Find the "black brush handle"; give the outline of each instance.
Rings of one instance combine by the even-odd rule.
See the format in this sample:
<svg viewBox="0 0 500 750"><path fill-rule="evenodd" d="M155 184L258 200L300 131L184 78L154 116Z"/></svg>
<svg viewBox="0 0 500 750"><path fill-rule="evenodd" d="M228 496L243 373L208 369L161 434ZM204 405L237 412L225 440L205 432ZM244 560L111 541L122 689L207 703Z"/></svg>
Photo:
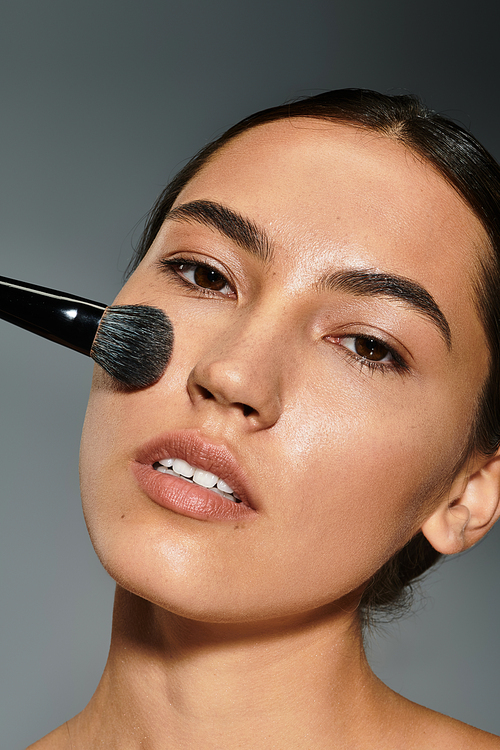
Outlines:
<svg viewBox="0 0 500 750"><path fill-rule="evenodd" d="M0 318L39 335L89 356L94 339L106 306L86 299L47 288L0 276Z"/></svg>

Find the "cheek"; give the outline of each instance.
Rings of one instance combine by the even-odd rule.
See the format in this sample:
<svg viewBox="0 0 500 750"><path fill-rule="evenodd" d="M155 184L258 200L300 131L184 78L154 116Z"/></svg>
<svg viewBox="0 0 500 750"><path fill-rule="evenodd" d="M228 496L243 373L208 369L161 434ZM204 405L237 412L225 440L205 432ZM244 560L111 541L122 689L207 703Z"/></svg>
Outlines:
<svg viewBox="0 0 500 750"><path fill-rule="evenodd" d="M129 466L131 431L135 433L131 407L134 397L109 392L106 376L96 374L84 424L80 454L80 480L83 511L89 535L98 558L111 577L129 591L148 598L148 592L151 588L147 580L160 570L158 555L152 554L154 545L154 518L143 509L143 500L131 486Z"/></svg>
<svg viewBox="0 0 500 750"><path fill-rule="evenodd" d="M113 523L127 507L127 494L120 494L120 484L127 472L130 447L126 445L127 425L130 421L130 410L126 395L112 390L110 378L96 366L82 434L80 453L80 479L83 511L91 539L101 559L105 549L107 537L111 534ZM116 502L116 497L120 498L120 503Z"/></svg>
<svg viewBox="0 0 500 750"><path fill-rule="evenodd" d="M384 409L361 407L359 400L354 406L343 403L340 397L329 410L315 408L310 402L298 417L298 413L285 415L281 427L288 454L293 460L295 471L285 478L287 496L295 496L294 513L288 519L288 523L295 526L296 534L307 532L310 544L314 544L314 533L318 537L324 558L347 555L353 566L358 568L356 575L367 578L414 535L448 484L463 447L467 430L462 419L451 425L442 419L436 419L437 403L425 409L390 405L389 399Z"/></svg>
<svg viewBox="0 0 500 750"><path fill-rule="evenodd" d="M168 397L174 408L165 411L165 394L161 385L141 394L112 393L106 378L97 371L84 428L81 456L82 492L84 511L92 541L105 568L124 587L182 615L211 620L285 615L327 604L357 589L416 532L459 455L465 429L459 406L454 412L442 393L426 399L424 409L415 393L406 393L396 400L381 389L377 397L355 390L335 392L305 376L303 388L295 388L278 423L270 431L236 436L246 469L253 475L265 506L258 523L237 530L217 528L168 514L140 495L131 481L128 465L134 447L191 413L174 386Z"/></svg>

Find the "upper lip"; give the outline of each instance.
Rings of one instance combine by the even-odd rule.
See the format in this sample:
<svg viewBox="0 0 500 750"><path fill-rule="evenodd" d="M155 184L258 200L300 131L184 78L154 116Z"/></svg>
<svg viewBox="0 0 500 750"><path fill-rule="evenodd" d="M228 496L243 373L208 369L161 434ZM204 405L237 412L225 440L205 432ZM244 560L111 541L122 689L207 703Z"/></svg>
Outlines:
<svg viewBox="0 0 500 750"><path fill-rule="evenodd" d="M254 510L255 506L250 497L247 479L243 470L229 449L224 444L205 439L198 431L190 430L170 432L155 437L144 444L138 450L134 460L145 465L151 465L165 458L179 458L184 460L192 466L212 473L227 483L242 502Z"/></svg>

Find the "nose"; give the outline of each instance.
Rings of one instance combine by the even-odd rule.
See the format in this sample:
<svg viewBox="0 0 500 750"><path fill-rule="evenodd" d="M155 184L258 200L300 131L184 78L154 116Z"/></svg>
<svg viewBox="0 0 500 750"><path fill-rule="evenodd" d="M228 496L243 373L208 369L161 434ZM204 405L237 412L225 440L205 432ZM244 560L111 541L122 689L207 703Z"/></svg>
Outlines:
<svg viewBox="0 0 500 750"><path fill-rule="evenodd" d="M192 402L199 408L219 408L226 416L230 413L243 422L247 428L255 430L269 428L278 421L282 408L282 386L283 348L277 328L253 320L249 325L238 325L209 342L190 374L188 380L188 391Z"/></svg>

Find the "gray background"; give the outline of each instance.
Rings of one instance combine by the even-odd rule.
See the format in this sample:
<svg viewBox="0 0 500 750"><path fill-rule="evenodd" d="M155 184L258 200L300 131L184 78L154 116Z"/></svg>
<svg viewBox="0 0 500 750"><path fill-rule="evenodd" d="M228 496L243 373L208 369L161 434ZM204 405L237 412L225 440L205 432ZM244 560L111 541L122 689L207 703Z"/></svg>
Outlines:
<svg viewBox="0 0 500 750"><path fill-rule="evenodd" d="M372 87L390 93L417 91L430 106L460 119L499 157L498 38L500 15L496 2L331 0L171 1L163 0L3 0L0 12L1 132L0 273L109 303L118 290L142 217L167 179L206 141L249 112L302 95L340 86ZM2 748L22 748L83 708L97 683L107 654L113 586L92 552L80 510L77 474L78 442L91 375L91 361L0 321L1 504L0 719ZM374 640L371 650L374 668L390 685L410 698L500 734L499 697L500 650L498 644L500 533L493 533L475 550L438 568L426 584L426 602L415 615Z"/></svg>

